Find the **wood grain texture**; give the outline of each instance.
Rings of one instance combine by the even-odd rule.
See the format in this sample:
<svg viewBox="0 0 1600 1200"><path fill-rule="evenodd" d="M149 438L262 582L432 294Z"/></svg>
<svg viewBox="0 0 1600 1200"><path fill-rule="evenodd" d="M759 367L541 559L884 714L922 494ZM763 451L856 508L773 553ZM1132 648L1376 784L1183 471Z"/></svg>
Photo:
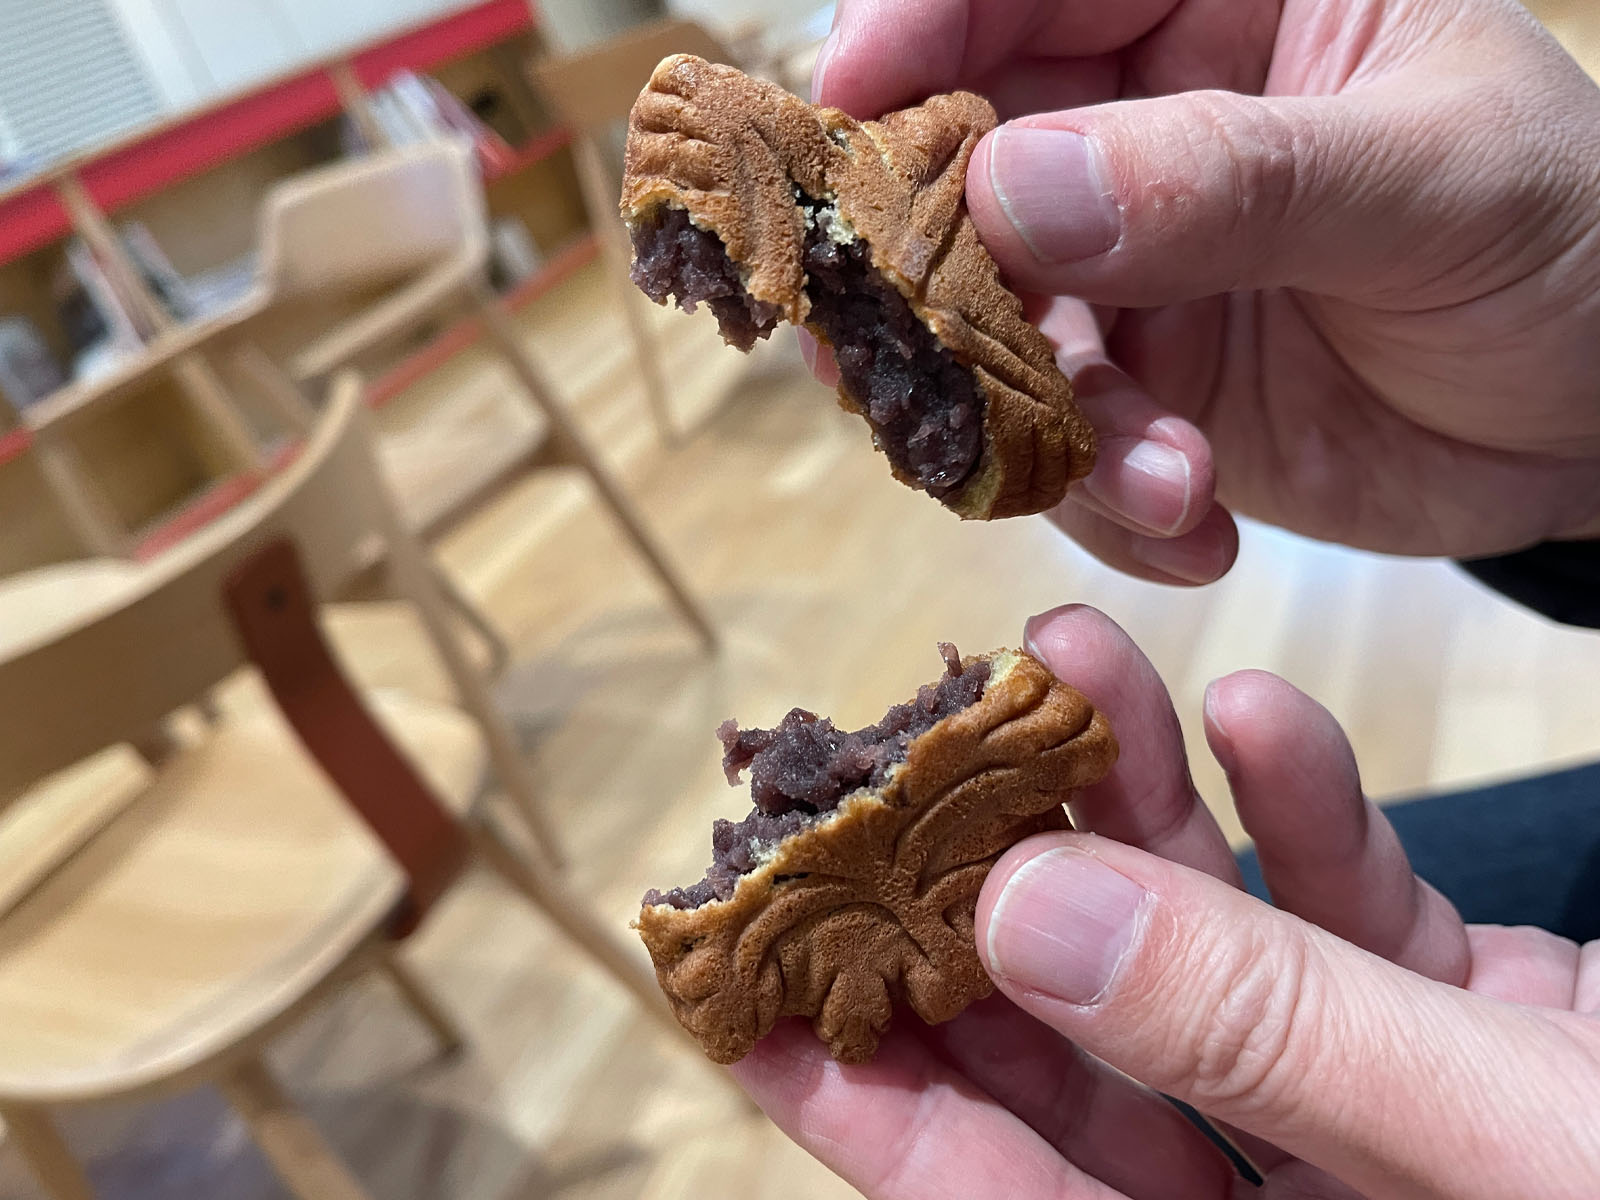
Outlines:
<svg viewBox="0 0 1600 1200"><path fill-rule="evenodd" d="M1220 770L1202 749L1200 699L1206 680L1244 666L1277 670L1324 701L1353 733L1369 790L1378 798L1531 771L1600 755L1600 637L1554 627L1490 595L1448 565L1347 553L1247 525L1239 566L1222 585L1187 593L1125 579L1089 560L1040 520L973 528L886 479L848 417L797 368L791 343L762 347L750 361L722 348L711 323L659 312L681 425L699 430L680 452L660 451L614 317L615 293L596 266L518 318L594 444L601 445L726 634L720 657L707 659L574 473L541 472L459 527L440 547L450 569L506 630L517 656L499 686L539 792L560 824L577 874L620 933L647 886L697 876L706 863L711 818L740 815L746 803L722 781L713 729L726 716L769 725L797 702L858 726L881 715L885 695L909 694L939 667L934 641L954 637L970 651L1015 642L1025 616L1063 601L1090 602L1116 615L1150 655L1175 693L1199 788L1237 837ZM650 1022L551 928L485 876L469 877L406 952L469 1037L470 1051L447 1063L382 982L355 987L280 1041L271 1061L373 1194L407 1200L718 1196L816 1200L853 1194L766 1125L705 1085L692 1055L664 1055ZM204 1098L68 1114L62 1124L112 1197L154 1200L164 1178L241 1200L282 1200L268 1170L240 1147L224 1109ZM399 615L387 626L333 625L362 682L437 696L447 684ZM513 386L495 358L463 356L433 383L465 398ZM34 1197L10 1149L0 1151L0 1196ZM403 396L378 416L397 430L438 396Z"/></svg>
<svg viewBox="0 0 1600 1200"><path fill-rule="evenodd" d="M1353 734L1369 792L1381 798L1519 774L1600 756L1600 636L1555 627L1490 595L1446 564L1356 555L1247 525L1239 565L1222 585L1186 593L1124 579L1090 561L1038 521L970 529L887 480L848 418L791 363L791 345L762 348L751 362L726 351L701 317L659 313L678 422L698 433L673 455L658 450L606 279L595 267L518 316L518 325L709 605L726 637L721 658L705 659L576 479L545 471L461 525L441 547L450 567L511 636L518 656L501 685L538 784L567 833L578 875L620 929L647 886L703 869L711 818L739 814L742 799L723 784L712 729L726 715L768 724L797 702L859 725L880 715L884 696L908 692L937 669L934 640L953 636L971 650L1015 641L1025 615L1063 601L1091 602L1113 613L1146 649L1175 693L1199 788L1236 834L1221 775L1200 739L1200 692L1208 678L1245 666L1276 670L1326 703ZM279 1043L272 1064L372 1193L388 1200L664 1200L691 1195L779 1200L830 1200L855 1195L766 1124L704 1086L690 1056L665 1056L631 1001L491 878L470 877L408 952L472 1040L470 1052L446 1064L382 980L356 986ZM136 1200L187 1194L282 1200L283 1192L216 1098L199 1093L164 1104L72 1113L63 1126L108 1198ZM445 687L414 637L336 628L365 682ZM379 416L397 430L440 395L491 395L511 386L505 369L488 354L462 355ZM9 1144L0 1149L0 1196L34 1200L40 1195ZM1545 0L1540 13L1596 36L1600 18L1584 0Z"/></svg>

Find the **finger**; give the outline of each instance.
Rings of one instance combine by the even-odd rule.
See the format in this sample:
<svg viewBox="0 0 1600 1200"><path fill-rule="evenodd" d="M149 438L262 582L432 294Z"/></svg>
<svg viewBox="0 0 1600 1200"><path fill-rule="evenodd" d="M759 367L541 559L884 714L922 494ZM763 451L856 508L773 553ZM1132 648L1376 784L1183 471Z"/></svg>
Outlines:
<svg viewBox="0 0 1600 1200"><path fill-rule="evenodd" d="M1492 79L1454 85L1446 75L1421 89L1411 80L1339 95L1257 97L1217 90L1128 101L1023 118L987 135L976 149L968 176L968 204L983 240L1016 286L1122 306L1150 307L1235 291L1285 286L1367 303L1404 303L1416 309L1456 303L1548 256L1569 232L1546 211L1553 203L1545 155L1528 154L1522 138L1485 136L1483 130L1503 128L1489 115L1503 92ZM1590 186L1574 175L1570 189ZM1508 239L1505 228L1528 230Z"/></svg>
<svg viewBox="0 0 1600 1200"><path fill-rule="evenodd" d="M819 343L812 333L802 327L796 327L796 333L802 358L808 369L819 382L826 386L837 387L840 381L839 370L830 348Z"/></svg>
<svg viewBox="0 0 1600 1200"><path fill-rule="evenodd" d="M1123 84L1123 68L1118 56L1108 54L1093 57L1010 59L984 75L961 79L959 86L982 95L993 104L1001 121L1042 113L1106 103L1119 98Z"/></svg>
<svg viewBox="0 0 1600 1200"><path fill-rule="evenodd" d="M786 1021L731 1069L740 1083L779 1127L801 1146L872 1200L962 1200L975 1195L1005 1195L1027 1200L1128 1200L1070 1165L1036 1133L935 1057L913 1038L890 1035L871 1064L842 1068L803 1024Z"/></svg>
<svg viewBox="0 0 1600 1200"><path fill-rule="evenodd" d="M1047 516L1066 535L1103 562L1134 577L1176 586L1204 585L1218 580L1230 569L1238 554L1238 531L1229 512L1219 504L1212 503L1196 526L1180 537L1160 537L1133 531L1114 518L1088 493L1073 493Z"/></svg>
<svg viewBox="0 0 1600 1200"><path fill-rule="evenodd" d="M1240 821L1253 839L1264 877L1275 904L1349 942L1429 978L1460 985L1467 979L1472 957L1465 926L1450 901L1416 876L1390 821L1363 795L1353 750L1338 723L1326 709L1281 679L1261 671L1244 671L1214 682L1205 693L1205 730L1213 753L1227 774Z"/></svg>
<svg viewBox="0 0 1600 1200"><path fill-rule="evenodd" d="M1588 943L1581 947L1573 1007L1576 1012L1588 1015L1600 1015L1600 941Z"/></svg>
<svg viewBox="0 0 1600 1200"><path fill-rule="evenodd" d="M1600 1052L1600 1030L1567 1014L1518 1008L1424 979L1208 876L1108 839L1077 833L1038 835L1008 852L985 883L977 911L977 945L989 972L1012 1000L1108 1064L1334 1174L1362 1193L1473 1196L1570 1194L1560 1180L1600 1178L1600 1134L1592 1127L1593 1085L1572 1063ZM1548 1144L1563 1146L1561 1157L1541 1153Z"/></svg>
<svg viewBox="0 0 1600 1200"><path fill-rule="evenodd" d="M1204 519L1214 501L1215 471L1209 442L1199 428L1165 410L1127 375L1107 360L1097 314L1079 300L1058 298L1045 304L1036 321L1055 347L1057 360L1072 381L1076 402L1095 430L1098 444L1095 466L1081 486L1104 516L1135 532L1169 539L1190 532Z"/></svg>
<svg viewBox="0 0 1600 1200"><path fill-rule="evenodd" d="M1570 940L1536 927L1472 926L1467 931L1472 957L1471 972L1465 985L1470 991L1513 1003L1572 1010L1575 1004L1580 954L1578 946Z"/></svg>
<svg viewBox="0 0 1600 1200"><path fill-rule="evenodd" d="M1361 1194L1322 1170L1294 1159L1268 1172L1260 1189L1248 1194L1251 1200L1367 1200Z"/></svg>
<svg viewBox="0 0 1600 1200"><path fill-rule="evenodd" d="M859 118L868 118L983 79L1016 53L1025 58L1097 57L1136 41L1163 19L1179 0L1128 0L1113 6L1074 3L1045 6L1034 0L983 0L980 11L976 0L842 0L837 9L833 30L818 57L813 80L813 100L841 108Z"/></svg>
<svg viewBox="0 0 1600 1200"><path fill-rule="evenodd" d="M1106 717L1124 749L1105 781L1081 790L1070 807L1075 827L1104 835L1235 883L1240 879L1233 854L1213 815L1198 796L1189 774L1182 731L1165 687L1153 666L1122 629L1103 614L1085 605L1066 606L1030 619L1025 630L1025 646L1057 676L1082 692Z"/></svg>
<svg viewBox="0 0 1600 1200"><path fill-rule="evenodd" d="M1014 1114L1074 1165L1134 1200L1165 1200L1173 1196L1227 1196L1234 1172L1221 1153L1163 1098L1104 1066L998 994L972 1006L953 1021L917 1028L918 1035L943 1060Z"/></svg>

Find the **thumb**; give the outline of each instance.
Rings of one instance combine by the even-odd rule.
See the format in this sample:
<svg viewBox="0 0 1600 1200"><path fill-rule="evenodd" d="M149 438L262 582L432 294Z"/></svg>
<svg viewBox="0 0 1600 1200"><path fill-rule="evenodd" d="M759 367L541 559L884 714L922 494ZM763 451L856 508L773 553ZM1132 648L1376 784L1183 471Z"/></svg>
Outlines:
<svg viewBox="0 0 1600 1200"><path fill-rule="evenodd" d="M1600 1179L1600 1137L1587 1125L1599 1101L1592 1064L1600 1046L1589 1023L1570 1014L1507 1005L1414 975L1207 876L1093 834L1054 834L1028 840L1004 857L985 883L977 914L977 946L991 975L1011 1000L1115 1068L1313 1163L1367 1194L1467 1197L1566 1196L1575 1179Z"/></svg>
<svg viewBox="0 0 1600 1200"><path fill-rule="evenodd" d="M1078 296L1093 303L1132 307L1168 304L1231 291L1294 287L1351 300L1444 305L1480 293L1497 265L1516 266L1545 238L1556 245L1565 227L1508 241L1505 230L1538 221L1556 190L1544 179L1557 155L1530 153L1499 114L1473 114L1482 96L1419 98L1392 87L1334 96L1263 98L1209 90L1024 118L993 131L977 148L968 177L968 204L982 237L1012 283L1022 289ZM1535 120L1522 135L1537 142L1545 127Z"/></svg>

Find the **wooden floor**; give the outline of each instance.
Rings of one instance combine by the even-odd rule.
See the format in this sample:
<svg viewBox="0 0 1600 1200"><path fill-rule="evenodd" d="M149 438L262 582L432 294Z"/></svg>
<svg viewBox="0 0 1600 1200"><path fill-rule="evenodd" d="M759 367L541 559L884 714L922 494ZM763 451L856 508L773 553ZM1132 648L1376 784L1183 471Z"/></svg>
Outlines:
<svg viewBox="0 0 1600 1200"><path fill-rule="evenodd" d="M460 529L442 547L447 563L503 624L518 652L501 690L577 864L573 878L621 925L646 887L696 878L707 857L710 819L741 811L741 798L723 784L712 729L725 716L770 723L795 703L859 724L937 672L936 639L974 651L1017 642L1026 615L1067 600L1093 603L1115 616L1146 649L1175 693L1192 747L1199 747L1199 697L1207 679L1246 666L1274 669L1326 702L1352 732L1370 791L1386 798L1600 757L1600 637L1557 628L1499 601L1444 563L1380 560L1248 526L1238 567L1222 585L1187 593L1126 580L1096 565L1036 519L973 527L891 482L860 426L803 375L788 341L744 360L720 347L705 323L664 315L680 413L699 424L688 444L670 455L655 445L603 279L594 267L523 316L529 335L711 608L726 641L719 657L705 657L573 479L535 479ZM699 1065L646 1030L617 993L490 880L474 878L447 903L409 949L474 1039L464 1057L433 1062L427 1037L376 980L348 990L275 1047L274 1065L376 1196L387 1200L505 1200L686 1197L815 1200L854 1194L707 1083ZM107 1200L178 1197L281 1198L280 1188L215 1095L198 1091L162 1102L74 1112L63 1123ZM398 622L345 639L365 675L437 687ZM492 395L509 383L469 355L387 410L390 424L415 422L433 393ZM13 1156L0 1147L0 1198L38 1195ZM1194 775L1232 830L1219 772L1200 748Z"/></svg>

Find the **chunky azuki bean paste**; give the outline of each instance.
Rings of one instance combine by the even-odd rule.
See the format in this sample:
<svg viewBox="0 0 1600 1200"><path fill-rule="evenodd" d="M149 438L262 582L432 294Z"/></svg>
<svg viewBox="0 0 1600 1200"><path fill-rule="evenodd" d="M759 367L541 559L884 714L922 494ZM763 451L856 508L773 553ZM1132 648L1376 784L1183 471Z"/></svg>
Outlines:
<svg viewBox="0 0 1600 1200"><path fill-rule="evenodd" d="M767 338L779 322L782 311L777 306L755 300L746 291L738 269L729 258L719 237L693 225L684 209L664 207L633 231L634 259L630 274L635 284L657 303L664 303L669 295L676 295L678 306L691 314L701 301L709 305L727 341L747 352L758 338Z"/></svg>
<svg viewBox="0 0 1600 1200"><path fill-rule="evenodd" d="M754 809L742 822L716 821L713 828L713 863L700 883L662 893L654 889L644 897L644 905L668 904L681 909L697 908L714 898L724 900L732 895L740 877L754 869L767 852L782 839L802 831L838 807L842 799L858 789L882 786L892 766L904 761L910 742L945 718L980 700L991 671L987 661L963 669L953 647L942 643L947 672L937 683L922 686L915 701L891 708L881 721L854 732L838 730L831 721L796 707L772 730L741 730L729 719L717 731L725 750L723 765L730 784L738 784L741 772L749 768Z"/></svg>
<svg viewBox="0 0 1600 1200"><path fill-rule="evenodd" d="M864 411L883 450L900 473L937 497L950 493L966 480L978 464L983 444L984 399L970 369L957 362L913 311L905 297L873 267L868 244L842 230L828 205L802 197L808 223L804 254L810 312L807 322L831 344L846 394ZM634 229L634 281L658 303L673 295L687 312L704 300L717 317L725 337L743 350L769 335L779 318L778 307L751 299L717 235L692 224L684 210L665 207Z"/></svg>

